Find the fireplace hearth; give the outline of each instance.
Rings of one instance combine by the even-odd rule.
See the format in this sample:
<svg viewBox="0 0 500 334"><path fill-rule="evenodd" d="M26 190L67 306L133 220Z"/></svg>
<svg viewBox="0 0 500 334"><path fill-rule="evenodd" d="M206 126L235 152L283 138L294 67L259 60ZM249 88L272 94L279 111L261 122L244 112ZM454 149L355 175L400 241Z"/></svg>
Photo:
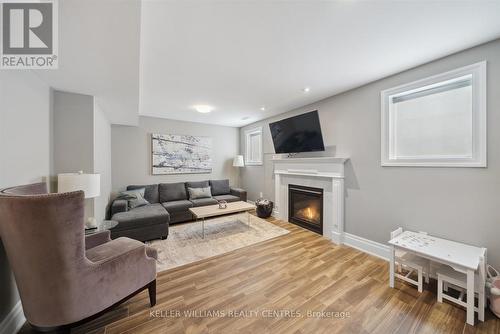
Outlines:
<svg viewBox="0 0 500 334"><path fill-rule="evenodd" d="M320 234L323 234L323 189L290 184L288 186L289 197L288 195L289 203L288 207L289 209L289 213L288 217L290 222Z"/></svg>

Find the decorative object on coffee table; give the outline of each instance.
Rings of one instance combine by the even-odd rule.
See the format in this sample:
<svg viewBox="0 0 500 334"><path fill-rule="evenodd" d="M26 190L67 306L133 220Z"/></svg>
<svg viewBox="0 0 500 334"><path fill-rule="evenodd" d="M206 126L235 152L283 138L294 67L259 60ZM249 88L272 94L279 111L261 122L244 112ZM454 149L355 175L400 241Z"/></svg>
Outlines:
<svg viewBox="0 0 500 334"><path fill-rule="evenodd" d="M219 205L219 209L226 209L227 207L227 201L223 200L219 200L221 201L218 201Z"/></svg>
<svg viewBox="0 0 500 334"><path fill-rule="evenodd" d="M265 199L260 198L262 199L258 199L255 203L256 207L257 216L261 218L267 218L271 215L273 210L274 204L272 201Z"/></svg>

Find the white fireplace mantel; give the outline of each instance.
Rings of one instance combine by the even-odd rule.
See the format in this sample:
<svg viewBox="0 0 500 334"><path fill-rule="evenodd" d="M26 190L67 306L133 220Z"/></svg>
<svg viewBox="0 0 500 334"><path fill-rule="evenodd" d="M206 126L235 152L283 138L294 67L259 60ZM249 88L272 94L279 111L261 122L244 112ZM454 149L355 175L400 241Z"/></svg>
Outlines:
<svg viewBox="0 0 500 334"><path fill-rule="evenodd" d="M275 206L274 215L278 218L288 222L288 185L293 184L320 188L324 190L323 205L323 235L327 238L338 244L342 244L344 239L344 165L348 158L332 157L319 157L315 158L281 158L273 159L274 164L275 186Z"/></svg>

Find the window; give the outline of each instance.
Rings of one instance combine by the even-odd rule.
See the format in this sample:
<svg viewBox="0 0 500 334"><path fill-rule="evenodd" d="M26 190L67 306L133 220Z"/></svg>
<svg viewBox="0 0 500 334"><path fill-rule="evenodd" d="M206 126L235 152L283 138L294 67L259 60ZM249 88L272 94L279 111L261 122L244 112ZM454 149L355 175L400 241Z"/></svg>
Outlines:
<svg viewBox="0 0 500 334"><path fill-rule="evenodd" d="M257 128L245 131L246 144L245 161L246 165L263 165L262 150L262 127Z"/></svg>
<svg viewBox="0 0 500 334"><path fill-rule="evenodd" d="M423 166L446 167L486 167L486 62L482 62L394 88L382 91L381 96L381 130L381 166Z"/></svg>

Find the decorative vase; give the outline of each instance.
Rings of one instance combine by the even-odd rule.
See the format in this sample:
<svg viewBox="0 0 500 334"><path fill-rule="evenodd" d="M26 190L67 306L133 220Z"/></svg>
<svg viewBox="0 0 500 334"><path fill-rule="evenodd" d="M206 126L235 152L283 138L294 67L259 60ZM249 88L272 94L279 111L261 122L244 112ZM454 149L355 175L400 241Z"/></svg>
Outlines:
<svg viewBox="0 0 500 334"><path fill-rule="evenodd" d="M271 215L273 210L274 204L273 202L266 199L258 199L256 202L256 212L258 217L263 218L267 218Z"/></svg>
<svg viewBox="0 0 500 334"><path fill-rule="evenodd" d="M225 200L221 200L217 203L219 204L219 209L226 209L227 207L227 202Z"/></svg>

